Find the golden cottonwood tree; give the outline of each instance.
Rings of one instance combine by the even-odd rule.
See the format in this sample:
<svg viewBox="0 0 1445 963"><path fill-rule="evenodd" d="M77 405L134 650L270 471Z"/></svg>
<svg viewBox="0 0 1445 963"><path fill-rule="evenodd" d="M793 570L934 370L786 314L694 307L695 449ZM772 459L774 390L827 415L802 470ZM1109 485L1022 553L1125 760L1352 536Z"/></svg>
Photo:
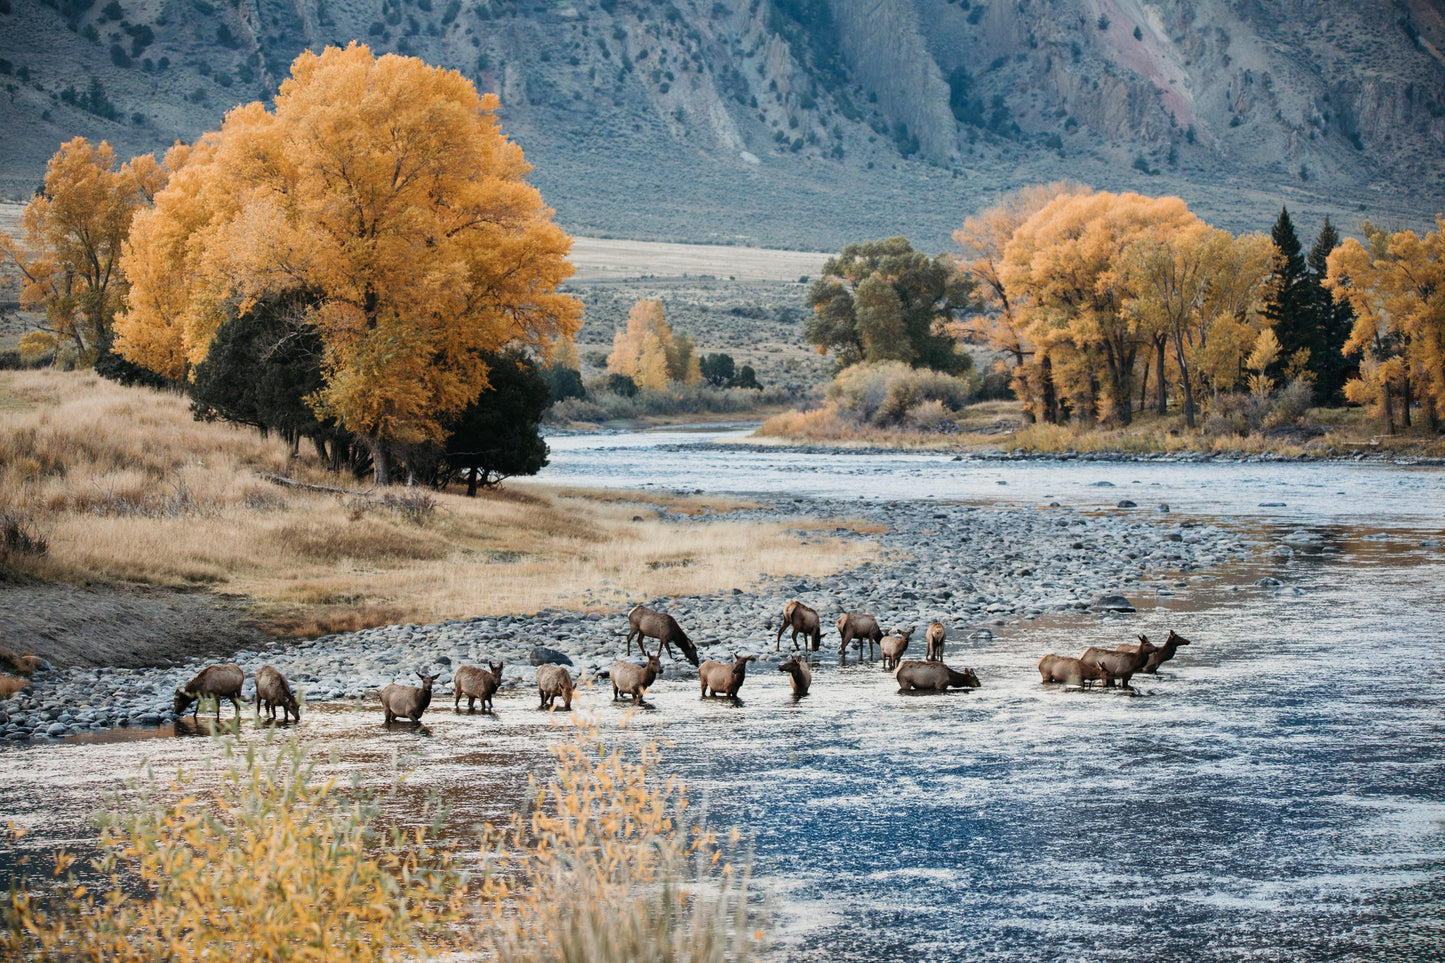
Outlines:
<svg viewBox="0 0 1445 963"><path fill-rule="evenodd" d="M1006 247L999 274L1025 324L1024 331L1029 340L1052 355L1055 365L1067 360L1072 382L1062 387L1073 400L1073 410L1087 420L1095 409L1114 422L1127 425L1132 419L1131 388L1138 349L1144 337L1139 318L1122 309L1130 296L1122 255L1130 243L1150 233L1167 233L1186 228L1195 219L1181 198L1099 193L1059 196L1018 226Z"/></svg>
<svg viewBox="0 0 1445 963"><path fill-rule="evenodd" d="M636 302L630 312L626 329L617 329L614 334L613 350L607 358L608 371L631 377L638 386L654 390L664 390L670 381L696 386L701 380L700 364L692 340L685 334L674 334L665 318L663 307L660 301L642 299Z"/></svg>
<svg viewBox="0 0 1445 963"><path fill-rule="evenodd" d="M322 338L324 386L309 400L319 416L333 418L370 446L378 483L389 482L389 454L395 446L442 439L444 419L473 402L488 385L481 353L516 346L543 353L580 326L581 304L556 289L570 275L570 242L525 176L531 168L499 128L496 97L482 97L463 76L401 55L374 57L367 47L356 44L298 56L270 111L257 102L231 110L219 131L167 156L176 176L137 223L122 263L133 285L126 312L116 320L117 350L132 360L177 378L204 358L219 324L277 294L299 295L310 305L306 318Z"/></svg>
<svg viewBox="0 0 1445 963"><path fill-rule="evenodd" d="M43 190L30 201L22 216L23 235L19 240L0 232L0 253L16 267L21 279L21 303L44 310L50 332L58 343L73 346L79 363L91 364L110 347L113 320L127 288L118 261L134 215L165 185L166 174L152 155L143 155L121 165L107 141L94 146L83 136L66 142L48 162Z"/></svg>
<svg viewBox="0 0 1445 963"><path fill-rule="evenodd" d="M1396 396L1401 406L1401 421L1408 426L1410 406L1418 388L1419 399L1432 426L1436 428L1445 409L1445 216L1439 216L1434 231L1421 236L1410 230L1388 233L1367 222L1362 225L1364 243L1351 237L1329 255L1326 285L1338 301L1346 301L1355 309L1355 323L1344 351L1362 353L1361 377L1346 383L1346 394L1351 400L1376 404L1385 418L1387 431L1394 430Z"/></svg>

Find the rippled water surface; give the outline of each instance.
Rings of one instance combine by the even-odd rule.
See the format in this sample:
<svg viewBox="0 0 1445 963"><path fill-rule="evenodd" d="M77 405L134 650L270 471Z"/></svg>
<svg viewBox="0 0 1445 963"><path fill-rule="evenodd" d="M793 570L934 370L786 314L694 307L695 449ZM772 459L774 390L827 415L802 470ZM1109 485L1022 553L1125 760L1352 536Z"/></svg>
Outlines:
<svg viewBox="0 0 1445 963"><path fill-rule="evenodd" d="M1441 535L1441 472L1350 466L956 463L934 456L813 456L804 473L783 473L787 452L659 449L655 435L611 438L553 439L552 480L638 486L661 453L677 464L654 478L659 487L905 498L926 497L1107 506L1123 498L1234 519L1265 544L1300 527L1321 534L1323 544L1200 576L1132 616L1055 618L998 626L991 641L950 640L946 661L976 668L982 689L936 697L901 696L877 665L819 665L813 694L795 704L783 676L765 665L749 674L741 705L699 700L696 682L670 670L623 739L667 738L667 766L685 777L713 822L740 825L752 845L757 879L770 892L778 957L796 960L1439 960L1445 951L1445 553L1426 542ZM382 784L400 767L413 772L395 812L414 812L424 791L438 789L455 807L454 832L512 810L525 793L527 773L544 771L553 725L525 690L499 694L495 719L434 706L423 729L384 728L374 706L314 706L300 728L338 753L326 769ZM36 847L89 839L86 818L145 757L159 770L214 765L209 740L163 731L0 751L0 813L37 828ZM1163 635L1171 628L1193 641L1156 677L1136 676L1139 696L1041 687L1035 665L1040 655ZM606 723L626 711L588 696ZM1284 590L1262 590L1253 582L1267 573L1285 581Z"/></svg>

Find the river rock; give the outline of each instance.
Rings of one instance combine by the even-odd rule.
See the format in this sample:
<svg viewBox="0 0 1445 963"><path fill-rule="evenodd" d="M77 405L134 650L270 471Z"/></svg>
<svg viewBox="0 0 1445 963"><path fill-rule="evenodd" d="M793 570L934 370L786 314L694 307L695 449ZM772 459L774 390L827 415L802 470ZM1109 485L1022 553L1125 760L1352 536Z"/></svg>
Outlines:
<svg viewBox="0 0 1445 963"><path fill-rule="evenodd" d="M538 666L546 664L573 665L571 658L557 650L542 646L534 646L529 654L528 661L533 666Z"/></svg>
<svg viewBox="0 0 1445 963"><path fill-rule="evenodd" d="M1137 504L1131 500L1126 499L1118 502L1116 507L1126 509L1137 507Z"/></svg>
<svg viewBox="0 0 1445 963"><path fill-rule="evenodd" d="M1089 607L1096 611L1127 613L1132 613L1136 611L1135 607L1122 595L1100 595L1091 602Z"/></svg>
<svg viewBox="0 0 1445 963"><path fill-rule="evenodd" d="M1265 576L1256 580L1255 585L1262 588L1278 588L1282 586L1283 582L1277 578Z"/></svg>

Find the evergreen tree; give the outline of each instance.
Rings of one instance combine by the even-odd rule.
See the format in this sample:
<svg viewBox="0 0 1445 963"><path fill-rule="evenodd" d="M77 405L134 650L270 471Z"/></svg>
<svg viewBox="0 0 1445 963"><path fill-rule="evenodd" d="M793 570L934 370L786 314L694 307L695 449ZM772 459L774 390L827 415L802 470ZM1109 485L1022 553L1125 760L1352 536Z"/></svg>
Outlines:
<svg viewBox="0 0 1445 963"><path fill-rule="evenodd" d="M1319 360L1311 365L1316 374L1315 395L1321 403L1337 403L1343 399L1343 390L1351 364L1345 357L1344 348L1354 324L1354 312L1348 302L1337 302L1323 284L1328 274L1327 260L1330 253L1341 244L1341 237L1327 216L1306 260L1314 290L1313 322L1321 348Z"/></svg>
<svg viewBox="0 0 1445 963"><path fill-rule="evenodd" d="M552 397L548 385L535 365L519 353L484 354L489 388L445 425L450 433L445 443L438 480L443 484L453 478L466 476L468 484L467 496L475 496L478 487L490 487L511 476L535 474L547 464L548 447L539 432L542 417Z"/></svg>
<svg viewBox="0 0 1445 963"><path fill-rule="evenodd" d="M711 385L715 387L725 387L736 373L735 361L730 354L722 353L711 353L702 358L700 365L702 377Z"/></svg>
<svg viewBox="0 0 1445 963"><path fill-rule="evenodd" d="M1286 208L1282 208L1271 234L1278 256L1274 277L1274 287L1265 304L1264 314L1273 329L1280 346L1279 356L1267 374L1279 382L1306 372L1313 374L1323 352L1315 325L1316 285L1308 272L1301 245Z"/></svg>

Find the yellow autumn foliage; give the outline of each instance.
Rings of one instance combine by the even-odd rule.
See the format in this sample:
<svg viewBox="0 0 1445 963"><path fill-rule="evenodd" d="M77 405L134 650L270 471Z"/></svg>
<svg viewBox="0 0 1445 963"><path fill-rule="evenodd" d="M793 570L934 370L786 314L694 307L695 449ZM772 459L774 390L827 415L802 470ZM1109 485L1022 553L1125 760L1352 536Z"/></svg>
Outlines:
<svg viewBox="0 0 1445 963"><path fill-rule="evenodd" d="M615 330L612 352L607 357L607 367L610 372L630 377L640 387L658 391L665 390L670 381L694 386L701 381L700 363L693 342L687 335L674 333L665 318L663 306L660 301L639 299L629 313L627 328Z"/></svg>

